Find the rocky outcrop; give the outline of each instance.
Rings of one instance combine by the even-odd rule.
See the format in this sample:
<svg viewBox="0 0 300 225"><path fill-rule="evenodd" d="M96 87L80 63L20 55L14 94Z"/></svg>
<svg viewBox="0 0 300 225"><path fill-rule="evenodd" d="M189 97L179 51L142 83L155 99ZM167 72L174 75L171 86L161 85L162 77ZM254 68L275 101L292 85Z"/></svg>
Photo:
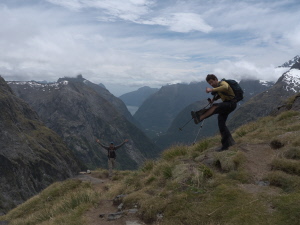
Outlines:
<svg viewBox="0 0 300 225"><path fill-rule="evenodd" d="M45 126L40 120L37 114L29 106L29 105L14 95L11 89L6 83L2 77L0 77L0 185L0 214L3 213L32 196L36 194L55 181L63 180L78 173L80 169L78 163L70 149L68 149L60 137L56 133Z"/></svg>

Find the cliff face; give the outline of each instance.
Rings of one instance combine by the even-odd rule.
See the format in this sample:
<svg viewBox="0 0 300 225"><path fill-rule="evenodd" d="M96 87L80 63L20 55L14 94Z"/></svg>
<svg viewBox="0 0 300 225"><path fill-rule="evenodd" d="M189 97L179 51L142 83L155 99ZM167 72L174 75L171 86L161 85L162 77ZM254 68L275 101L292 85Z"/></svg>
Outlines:
<svg viewBox="0 0 300 225"><path fill-rule="evenodd" d="M128 143L118 150L117 155L118 168L127 169L134 169L147 158L155 157L159 152L155 145L133 124L126 119L123 114L116 109L113 104L88 85L86 85L84 80L72 79L60 79L59 82L51 84L41 84L34 82L9 82L9 84L17 95L30 104L39 115L45 124L60 135L77 157L81 159L88 168L107 167L107 152L96 143L97 138L105 145L109 145L112 140L116 145L127 139L131 140Z"/></svg>
<svg viewBox="0 0 300 225"><path fill-rule="evenodd" d="M66 146L60 137L54 132L45 126L40 120L38 116L29 106L29 105L14 95L11 89L6 83L4 79L0 76L0 185L0 214L3 213L32 196L36 194L55 181L63 180L79 172L79 164L70 150Z"/></svg>

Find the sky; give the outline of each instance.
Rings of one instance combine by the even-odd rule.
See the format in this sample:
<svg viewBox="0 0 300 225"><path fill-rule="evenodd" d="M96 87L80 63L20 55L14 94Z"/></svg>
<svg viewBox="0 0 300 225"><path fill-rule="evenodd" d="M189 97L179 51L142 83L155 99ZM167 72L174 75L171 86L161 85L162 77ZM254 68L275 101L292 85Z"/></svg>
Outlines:
<svg viewBox="0 0 300 225"><path fill-rule="evenodd" d="M242 79L249 78L276 81L283 72L278 66L300 54L300 0L126 0L0 0L0 74L6 81L17 80L21 81L32 80L56 81L59 77L73 77L79 74L91 82L104 84L110 92L117 96L144 86L159 87L169 84L186 83L205 80L206 74L213 73L220 78Z"/></svg>

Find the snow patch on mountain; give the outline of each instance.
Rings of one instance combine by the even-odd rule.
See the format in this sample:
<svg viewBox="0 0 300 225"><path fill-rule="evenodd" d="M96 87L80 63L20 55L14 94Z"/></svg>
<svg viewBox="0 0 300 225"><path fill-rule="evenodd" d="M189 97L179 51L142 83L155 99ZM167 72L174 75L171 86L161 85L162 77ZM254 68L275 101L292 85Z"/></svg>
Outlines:
<svg viewBox="0 0 300 225"><path fill-rule="evenodd" d="M52 87L57 88L62 85L68 85L68 81L64 80L64 81L53 83L40 83L32 81L8 81L7 84L23 85L27 85L31 87L44 88L48 88Z"/></svg>
<svg viewBox="0 0 300 225"><path fill-rule="evenodd" d="M263 80L259 80L259 83L265 86L270 87L274 84L275 83L273 83L269 81Z"/></svg>
<svg viewBox="0 0 300 225"><path fill-rule="evenodd" d="M292 90L292 91L296 92L295 93L300 91L300 70L298 69L292 69L290 70L284 74L284 77L282 81L286 83L287 84L284 88L288 91Z"/></svg>

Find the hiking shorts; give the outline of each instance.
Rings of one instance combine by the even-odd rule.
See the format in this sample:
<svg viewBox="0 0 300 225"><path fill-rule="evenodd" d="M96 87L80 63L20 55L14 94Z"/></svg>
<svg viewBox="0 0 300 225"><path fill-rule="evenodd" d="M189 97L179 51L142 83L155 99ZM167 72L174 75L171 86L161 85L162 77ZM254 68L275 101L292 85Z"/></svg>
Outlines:
<svg viewBox="0 0 300 225"><path fill-rule="evenodd" d="M237 103L232 101L224 101L226 102L212 104L215 106L218 106L215 110L213 114L228 114L235 110L235 109L237 105Z"/></svg>

